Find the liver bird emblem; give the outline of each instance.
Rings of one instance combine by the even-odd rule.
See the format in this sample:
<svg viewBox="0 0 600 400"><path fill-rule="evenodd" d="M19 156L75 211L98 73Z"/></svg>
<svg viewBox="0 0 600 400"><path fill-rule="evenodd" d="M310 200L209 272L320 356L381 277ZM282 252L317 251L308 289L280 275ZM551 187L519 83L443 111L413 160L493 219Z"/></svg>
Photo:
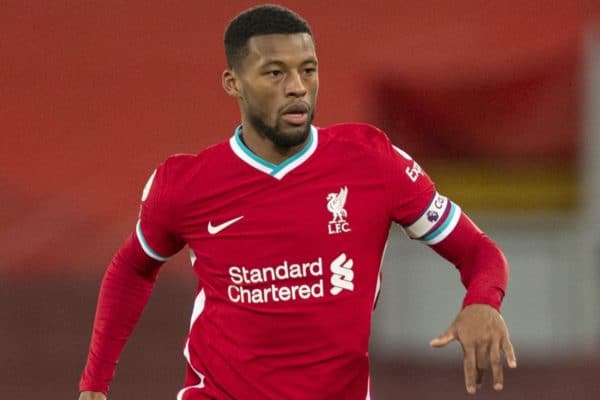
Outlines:
<svg viewBox="0 0 600 400"><path fill-rule="evenodd" d="M348 193L348 188L345 186L340 189L339 193L329 193L327 196L327 210L333 214L333 218L331 222L343 222L347 216L347 212L344 207L345 205Z"/></svg>

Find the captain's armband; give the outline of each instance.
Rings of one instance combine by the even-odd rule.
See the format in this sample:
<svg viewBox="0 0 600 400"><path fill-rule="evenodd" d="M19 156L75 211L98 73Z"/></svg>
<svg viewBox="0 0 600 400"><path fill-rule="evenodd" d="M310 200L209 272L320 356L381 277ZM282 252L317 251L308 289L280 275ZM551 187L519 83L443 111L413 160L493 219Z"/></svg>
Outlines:
<svg viewBox="0 0 600 400"><path fill-rule="evenodd" d="M404 229L410 238L419 240L429 245L432 245L440 242L448 236L456 226L461 215L461 211L460 207L444 196L436 192L428 207L415 222L408 226L405 226Z"/></svg>

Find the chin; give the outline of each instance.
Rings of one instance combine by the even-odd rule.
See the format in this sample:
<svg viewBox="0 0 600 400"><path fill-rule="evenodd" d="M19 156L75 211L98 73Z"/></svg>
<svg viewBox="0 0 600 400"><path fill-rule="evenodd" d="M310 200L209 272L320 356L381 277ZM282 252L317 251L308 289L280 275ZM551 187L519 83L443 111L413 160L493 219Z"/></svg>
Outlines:
<svg viewBox="0 0 600 400"><path fill-rule="evenodd" d="M279 120L273 127L267 124L260 118L250 114L250 122L260 134L267 138L277 146L281 148L286 148L298 146L305 142L309 136L312 118L311 117L308 121L301 125L291 125Z"/></svg>
<svg viewBox="0 0 600 400"><path fill-rule="evenodd" d="M310 123L305 123L307 124L297 126L293 126L287 127L283 129L279 129L277 135L276 144L277 144L283 147L291 147L299 145L306 141L310 133Z"/></svg>
<svg viewBox="0 0 600 400"><path fill-rule="evenodd" d="M292 136L305 135L307 135L310 130L310 123L307 122L301 125L289 125L279 129L278 128L279 132L285 133Z"/></svg>

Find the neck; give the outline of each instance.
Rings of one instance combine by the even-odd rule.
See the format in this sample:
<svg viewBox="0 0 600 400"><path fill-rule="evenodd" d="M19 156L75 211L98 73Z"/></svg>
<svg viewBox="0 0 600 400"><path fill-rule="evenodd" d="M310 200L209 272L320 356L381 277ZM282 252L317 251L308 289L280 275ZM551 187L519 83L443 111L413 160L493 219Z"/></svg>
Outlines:
<svg viewBox="0 0 600 400"><path fill-rule="evenodd" d="M242 139L247 148L262 159L276 165L280 164L303 149L309 139L309 137L301 143L295 146L286 147L278 146L269 139L255 129L251 124L246 121L242 121Z"/></svg>

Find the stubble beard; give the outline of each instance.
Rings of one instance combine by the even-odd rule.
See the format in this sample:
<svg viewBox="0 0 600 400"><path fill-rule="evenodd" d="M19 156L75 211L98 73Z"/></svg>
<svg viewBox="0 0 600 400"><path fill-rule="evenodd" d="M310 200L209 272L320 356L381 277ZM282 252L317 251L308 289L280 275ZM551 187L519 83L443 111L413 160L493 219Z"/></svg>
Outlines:
<svg viewBox="0 0 600 400"><path fill-rule="evenodd" d="M278 147L284 149L300 145L306 141L310 132L312 122L314 118L314 113L311 112L308 117L307 123L303 130L292 134L286 134L282 132L277 125L275 127L267 125L262 118L254 114L249 114L249 121L250 123L258 133L264 136Z"/></svg>

